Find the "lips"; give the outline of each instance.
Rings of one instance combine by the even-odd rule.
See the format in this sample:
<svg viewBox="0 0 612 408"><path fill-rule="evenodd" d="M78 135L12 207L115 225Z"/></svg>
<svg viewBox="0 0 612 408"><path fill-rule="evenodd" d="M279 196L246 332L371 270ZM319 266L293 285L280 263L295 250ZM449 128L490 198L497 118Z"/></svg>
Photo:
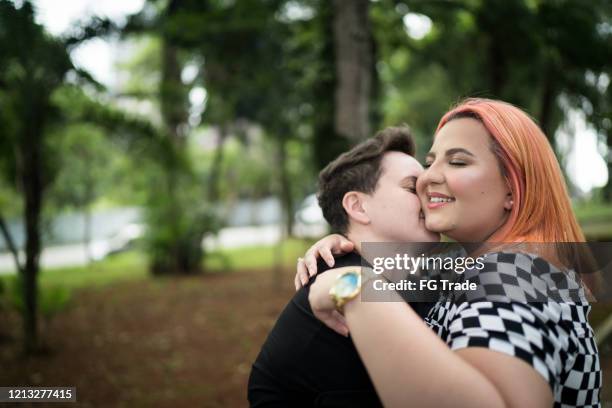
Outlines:
<svg viewBox="0 0 612 408"><path fill-rule="evenodd" d="M428 200L427 207L429 209L435 209L443 207L455 201L455 198L441 193L435 192L428 192L427 195Z"/></svg>

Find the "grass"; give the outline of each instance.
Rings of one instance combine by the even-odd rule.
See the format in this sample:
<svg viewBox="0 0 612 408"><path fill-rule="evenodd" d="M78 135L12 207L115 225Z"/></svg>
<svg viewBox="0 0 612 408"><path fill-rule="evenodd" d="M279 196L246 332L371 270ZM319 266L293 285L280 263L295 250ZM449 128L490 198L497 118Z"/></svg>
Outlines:
<svg viewBox="0 0 612 408"><path fill-rule="evenodd" d="M575 207L575 212L578 219L581 223L584 222L590 223L591 222L608 221L608 222L612 220L612 205L602 204L586 204Z"/></svg>
<svg viewBox="0 0 612 408"><path fill-rule="evenodd" d="M147 259L145 254L137 249L113 255L101 261L84 266L57 268L42 270L39 275L39 310L44 317L51 317L66 309L72 302L74 291L83 288L99 289L113 284L147 280L159 289L167 284L167 279L151 279L152 275L148 271ZM222 274L238 270L250 270L267 269L277 271L281 268L290 269L295 263L296 258L305 252L312 242L302 240L292 239L284 241L281 246L257 246L210 252L204 259L203 268L207 273ZM0 279L0 310L8 306L16 310L22 310L23 302L16 275L2 275Z"/></svg>
<svg viewBox="0 0 612 408"><path fill-rule="evenodd" d="M111 256L103 260L87 266L82 266L47 269L40 272L39 279L40 288L44 289L61 287L71 290L86 287L103 287L118 282L146 279L150 276L148 271L146 255L137 249ZM208 253L204 261L203 267L206 272L223 273L241 269L262 269L294 265L297 257L303 254L312 243L311 241L292 239L288 239L280 246L256 246L216 251ZM5 283L15 279L15 275L11 276L0 276Z"/></svg>
<svg viewBox="0 0 612 408"><path fill-rule="evenodd" d="M591 204L578 205L575 209L575 212L579 222L588 240L592 240L607 241L612 239L612 206L604 204Z"/></svg>
<svg viewBox="0 0 612 408"><path fill-rule="evenodd" d="M75 289L83 287L101 287L115 282L142 279L147 276L146 258L142 252L138 251L131 251L114 255L102 261L96 262L88 266L69 267L44 270L40 273L39 282L41 287L50 287L61 286L71 289Z"/></svg>
<svg viewBox="0 0 612 408"><path fill-rule="evenodd" d="M241 269L260 269L294 265L298 256L302 256L314 241L306 240L291 239L283 242L282 246L260 246L246 247L238 249L222 250L209 253L206 258L204 266L206 271L219 272Z"/></svg>

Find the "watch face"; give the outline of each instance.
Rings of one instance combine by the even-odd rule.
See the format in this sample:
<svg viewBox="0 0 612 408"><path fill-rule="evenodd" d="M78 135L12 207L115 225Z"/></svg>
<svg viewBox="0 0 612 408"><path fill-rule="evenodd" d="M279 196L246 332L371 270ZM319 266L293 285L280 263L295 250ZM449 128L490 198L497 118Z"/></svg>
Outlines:
<svg viewBox="0 0 612 408"><path fill-rule="evenodd" d="M359 275L356 273L347 273L340 277L338 281L335 286L335 290L336 294L340 297L344 297L349 296L357 289L359 284L358 279L359 281Z"/></svg>

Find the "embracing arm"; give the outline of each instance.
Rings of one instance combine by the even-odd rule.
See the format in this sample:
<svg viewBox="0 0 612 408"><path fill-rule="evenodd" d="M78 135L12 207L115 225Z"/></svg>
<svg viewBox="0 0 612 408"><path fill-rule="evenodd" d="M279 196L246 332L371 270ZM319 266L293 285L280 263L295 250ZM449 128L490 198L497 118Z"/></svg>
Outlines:
<svg viewBox="0 0 612 408"><path fill-rule="evenodd" d="M355 247L353 243L345 237L339 234L331 234L322 238L310 247L305 254L303 258L298 258L297 267L297 271L294 280L296 291L307 284L310 278L317 274L317 259L321 258L326 262L329 267L333 267L335 263L334 254L339 255L346 254L352 251Z"/></svg>
<svg viewBox="0 0 612 408"><path fill-rule="evenodd" d="M531 367L519 359L480 347L474 347L453 351L430 329L426 326L416 313L404 302L361 302L358 298L347 303L345 307L345 318L358 351L384 404L389 407L404 406L408 403L415 403L419 406L486 407L551 407L553 402L552 394L546 381ZM315 314L333 306L327 294L333 280L345 268L338 268L338 273L321 275L311 288L310 299Z"/></svg>
<svg viewBox="0 0 612 408"><path fill-rule="evenodd" d="M345 315L354 342L384 404L389 407L402 406L407 402L418 400L419 406L488 407L552 407L552 394L547 383L535 370L519 359L483 348L469 348L453 351L426 326L419 317L405 302L386 303L353 301L346 304Z"/></svg>

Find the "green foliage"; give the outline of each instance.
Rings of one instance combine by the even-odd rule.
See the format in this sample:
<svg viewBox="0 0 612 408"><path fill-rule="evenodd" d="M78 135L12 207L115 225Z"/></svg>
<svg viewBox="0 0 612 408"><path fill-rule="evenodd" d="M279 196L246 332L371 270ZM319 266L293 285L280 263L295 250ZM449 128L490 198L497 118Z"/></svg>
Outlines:
<svg viewBox="0 0 612 408"><path fill-rule="evenodd" d="M526 1L522 0L491 0L447 2L418 2L407 0L399 3L396 9L401 15L410 12L423 13L434 22L430 33L419 41L408 37L401 41L392 42L393 47L383 46L384 62L401 68L387 79L406 99L405 111L408 116L415 109L409 102L421 83L433 88L428 99L445 103L425 104L424 111L431 106L449 106L463 97L478 96L499 98L525 108L536 118L547 135L551 138L563 119L563 113L558 104L558 96L568 96L572 105L580 109L587 103L593 107L593 112L610 112L601 92L587 78L610 72L612 56L612 34L601 29L602 25L609 24L612 17L610 5L604 1L585 2L570 0L559 1L551 0ZM397 53L408 54L402 67L397 58ZM400 102L394 104L393 112L400 112ZM593 44L589 48L580 44ZM427 77L431 71L437 75ZM389 23L382 29L388 31ZM390 36L384 32L378 36Z"/></svg>
<svg viewBox="0 0 612 408"><path fill-rule="evenodd" d="M44 289L39 293L39 306L42 316L48 319L56 315L60 312L68 307L72 298L70 290L62 286L53 287Z"/></svg>
<svg viewBox="0 0 612 408"><path fill-rule="evenodd" d="M34 14L30 3L25 1L20 9L16 9L11 2L1 0L0 7L0 64L3 68L0 72L0 121L3 125L3 136L0 140L0 168L3 170L1 176L14 185L27 169L19 169L28 163L19 162L20 156L29 157L26 151L35 156L44 155L50 143L44 138L47 127L59 119L58 111L51 101L51 95L63 82L65 74L73 67L64 45L60 40L47 36L42 27L34 22ZM55 168L48 160L38 164L44 171L43 187L54 178Z"/></svg>
<svg viewBox="0 0 612 408"><path fill-rule="evenodd" d="M101 288L120 282L143 280L150 277L147 268L147 254L136 250L113 255L89 266L83 266L56 268L41 271L40 278L40 287L43 292L50 288L62 287L72 293L83 288ZM298 256L302 255L314 241L309 240L287 239L282 242L280 249L275 245L264 245L211 251L203 261L202 268L208 271L216 273L226 273L246 268L257 269L269 269L277 265L285 267L293 267ZM4 294L5 303L8 303L8 293L15 290L16 284L16 275L1 275L0 280L0 292ZM279 252L283 255L280 261L276 257ZM0 293L0 302L3 300Z"/></svg>
<svg viewBox="0 0 612 408"><path fill-rule="evenodd" d="M17 190L24 193L23 212L26 228L25 263L22 269L23 284L19 286L23 302L22 315L24 322L24 351L31 352L38 348L37 276L41 249L41 216L43 211L45 190L52 182L58 171L50 157L49 128L61 120L57 107L52 100L53 93L64 83L66 76L73 68L66 45L61 40L48 36L41 25L35 22L33 5L27 0L18 7L8 1L0 0L0 64L3 68L0 72L0 116L4 131L0 153L0 167L4 171L0 175Z"/></svg>
<svg viewBox="0 0 612 408"><path fill-rule="evenodd" d="M229 138L224 147L224 154L220 177L223 181L220 186L220 201L227 203L233 202L237 199L257 199L270 196L279 190L277 173L279 164L274 160L273 152L275 147L274 141L260 133L250 137L248 144L239 142L235 137ZM310 147L299 141L289 141L288 146L288 157L287 170L290 176L294 197L299 200L315 189L316 181L311 170ZM195 168L199 180L206 180L210 171L210 165L214 152L198 150L195 148L191 151Z"/></svg>
<svg viewBox="0 0 612 408"><path fill-rule="evenodd" d="M145 236L145 245L150 255L151 269L155 274L189 273L195 273L200 271L200 265L203 255L202 240L207 232L215 233L220 227L214 207L202 200L203 188L199 185L191 174L180 172L160 170L156 187L151 193L145 215L147 230Z"/></svg>
<svg viewBox="0 0 612 408"><path fill-rule="evenodd" d="M612 205L608 204L585 203L587 204L580 205L575 208L575 212L577 217L580 222L588 222L586 221L597 222L608 221L612 220Z"/></svg>
<svg viewBox="0 0 612 408"><path fill-rule="evenodd" d="M65 124L88 124L96 127L105 134L115 147L129 153L133 159L140 164L147 159L151 159L156 162L177 162L178 158L173 147L164 136L163 131L153 124L148 118L125 112L110 104L106 103L99 97L91 97L81 88L67 84L53 92L53 101L60 109ZM62 134L62 127L57 131Z"/></svg>
<svg viewBox="0 0 612 408"><path fill-rule="evenodd" d="M8 219L19 216L21 209L23 205L22 201L22 197L16 192L14 187L9 184L4 178L0 177L0 214L2 214Z"/></svg>
<svg viewBox="0 0 612 408"><path fill-rule="evenodd" d="M60 170L52 188L52 196L60 206L64 205L69 207L80 208L89 205L100 195L107 185L108 165L111 158L111 149L110 142L98 127L85 123L77 123L62 128L62 136L55 145Z"/></svg>
<svg viewBox="0 0 612 408"><path fill-rule="evenodd" d="M219 250L211 252L207 257L205 264L206 269L213 272L225 272L247 268L252 269L269 269L279 265L285 268L295 266L295 260L305 252L314 242L310 240L287 239L283 241L280 248L276 246L256 246L225 250ZM282 258L278 260L277 256L280 252Z"/></svg>
<svg viewBox="0 0 612 408"><path fill-rule="evenodd" d="M55 285L53 286L48 285L39 287L37 298L39 310L41 314L44 318L49 319L66 309L69 305L72 297L72 293L70 289L62 285ZM16 310L20 313L24 312L23 281L18 275L7 277L0 280L0 285L6 285L6 303L12 308ZM3 295L0 292L0 297Z"/></svg>
<svg viewBox="0 0 612 408"><path fill-rule="evenodd" d="M40 285L43 289L49 287L56 287L60 286L68 289L72 291L84 288L95 288L107 286L117 282L128 281L147 278L147 259L144 253L137 251L129 251L110 256L101 261L93 263L89 266L83 266L56 268L42 271L40 275Z"/></svg>
<svg viewBox="0 0 612 408"><path fill-rule="evenodd" d="M134 52L130 59L119 64L118 69L128 74L127 81L122 87L122 96L132 97L150 102L155 103L159 87L161 66L161 46L159 37L143 35L139 37L130 38L128 44L134 48Z"/></svg>

